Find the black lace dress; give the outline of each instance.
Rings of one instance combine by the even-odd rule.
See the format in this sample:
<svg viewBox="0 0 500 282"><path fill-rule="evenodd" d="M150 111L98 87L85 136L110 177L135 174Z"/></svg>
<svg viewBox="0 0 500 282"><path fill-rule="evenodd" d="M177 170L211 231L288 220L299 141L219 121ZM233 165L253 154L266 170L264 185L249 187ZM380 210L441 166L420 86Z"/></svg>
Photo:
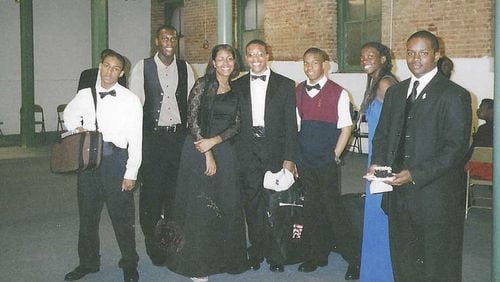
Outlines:
<svg viewBox="0 0 500 282"><path fill-rule="evenodd" d="M246 243L245 226L241 202L237 163L232 138L239 130L239 114L237 110L237 104L238 96L232 91L217 95L217 81L210 84L205 82L205 78L200 78L196 83L191 92L189 100L189 114L188 121L191 134L187 138L183 148L177 184L174 216L174 220L180 227L184 236L184 243L181 249L176 252L171 252L168 257L167 265L170 270L188 277L202 277L219 273L240 273L246 270L247 266L246 257ZM203 174L206 168L205 156L195 149L193 142L203 137L212 137L217 135L221 136L224 141L212 148L217 167L216 175L208 177Z"/></svg>

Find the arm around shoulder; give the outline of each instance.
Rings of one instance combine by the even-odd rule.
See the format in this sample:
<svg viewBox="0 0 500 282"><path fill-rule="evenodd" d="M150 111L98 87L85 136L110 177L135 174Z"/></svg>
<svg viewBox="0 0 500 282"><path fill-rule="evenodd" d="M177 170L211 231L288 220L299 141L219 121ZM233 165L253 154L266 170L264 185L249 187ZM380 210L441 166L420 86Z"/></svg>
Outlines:
<svg viewBox="0 0 500 282"><path fill-rule="evenodd" d="M145 100L144 83L144 60L139 60L136 64L132 70L128 83L129 88L134 94L138 96L142 105L144 105Z"/></svg>

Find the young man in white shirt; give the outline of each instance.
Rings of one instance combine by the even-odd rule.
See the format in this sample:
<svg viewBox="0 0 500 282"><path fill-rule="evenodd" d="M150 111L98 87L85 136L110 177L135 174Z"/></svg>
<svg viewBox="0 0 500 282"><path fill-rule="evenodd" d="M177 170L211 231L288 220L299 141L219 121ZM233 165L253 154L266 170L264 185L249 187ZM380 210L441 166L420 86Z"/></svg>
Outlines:
<svg viewBox="0 0 500 282"><path fill-rule="evenodd" d="M70 131L96 130L96 115L98 130L103 134L103 154L101 163L98 169L82 171L78 175L77 190L80 224L78 250L80 265L64 276L66 281L78 280L88 274L99 271L100 261L98 232L101 212L105 203L112 222L117 240L122 256L118 265L123 269L124 281L138 281L137 265L139 258L136 251L134 223L135 217L133 190L136 184L136 180L142 157L142 108L139 98L129 90L116 82L124 73L123 69L125 64L123 56L112 50L108 49L102 52L99 68L100 78L96 87L96 106L95 106L91 88L81 89L67 106L64 112L65 127Z"/></svg>

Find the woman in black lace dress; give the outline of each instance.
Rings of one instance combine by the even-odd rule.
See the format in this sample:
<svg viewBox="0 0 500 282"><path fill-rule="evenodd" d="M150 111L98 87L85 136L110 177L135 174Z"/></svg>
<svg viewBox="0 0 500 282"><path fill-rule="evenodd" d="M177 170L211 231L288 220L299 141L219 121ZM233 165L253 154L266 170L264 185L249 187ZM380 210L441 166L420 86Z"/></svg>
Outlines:
<svg viewBox="0 0 500 282"><path fill-rule="evenodd" d="M239 113L237 107L238 95L231 90L231 79L237 75L239 70L234 49L230 45L222 44L214 47L207 67L205 76L197 80L189 96L188 123L190 133L183 148L176 192L174 220L183 234L182 244L174 251L170 253L167 265L170 270L189 277L194 281L207 281L209 275L220 273L241 273L247 269L245 228L240 198L240 189L235 152L233 146L233 138L239 131Z"/></svg>

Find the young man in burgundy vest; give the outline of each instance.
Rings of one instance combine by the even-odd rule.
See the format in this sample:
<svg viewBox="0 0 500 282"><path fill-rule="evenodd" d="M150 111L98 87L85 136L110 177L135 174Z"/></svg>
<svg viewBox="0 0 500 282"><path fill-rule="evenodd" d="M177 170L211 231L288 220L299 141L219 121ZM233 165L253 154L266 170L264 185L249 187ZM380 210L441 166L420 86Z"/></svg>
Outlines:
<svg viewBox="0 0 500 282"><path fill-rule="evenodd" d="M325 235L333 232L337 244L343 256L350 265L345 275L346 280L359 279L359 267L360 247L355 235L352 224L342 204L338 176L340 157L350 137L352 122L349 107L349 98L347 92L340 86L326 77L325 72L327 68L328 55L318 48L310 48L304 54L304 71L308 79L296 86L296 99L297 109L300 120L299 145L300 151L297 166L299 176L305 189L305 197L304 212L306 216L304 227L304 233L310 241L310 249L305 258L305 262L300 265L298 270L304 272L312 272L320 266L326 266L328 262L328 256L330 251L329 240ZM325 216L329 224L320 224L322 216Z"/></svg>

